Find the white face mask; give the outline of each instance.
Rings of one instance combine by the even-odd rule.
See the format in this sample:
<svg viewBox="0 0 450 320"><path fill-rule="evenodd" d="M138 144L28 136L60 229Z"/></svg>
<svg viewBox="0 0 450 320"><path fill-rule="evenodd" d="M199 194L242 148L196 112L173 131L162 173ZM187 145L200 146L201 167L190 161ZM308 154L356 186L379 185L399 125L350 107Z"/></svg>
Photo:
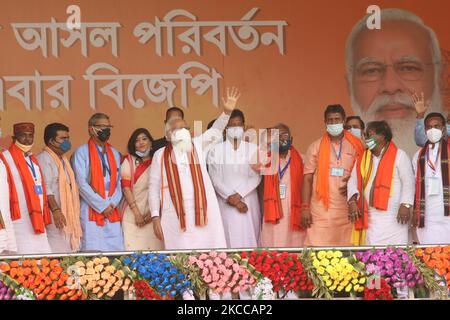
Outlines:
<svg viewBox="0 0 450 320"><path fill-rule="evenodd" d="M227 137L233 140L233 139L237 139L238 140L242 139L244 132L243 128L241 127L230 127L226 129L227 131L226 130Z"/></svg>
<svg viewBox="0 0 450 320"><path fill-rule="evenodd" d="M361 129L357 128L351 128L350 127L349 132L356 137L361 138Z"/></svg>
<svg viewBox="0 0 450 320"><path fill-rule="evenodd" d="M442 131L436 128L432 128L428 130L427 130L426 134L429 141L434 144L435 143L439 142L441 139L443 134Z"/></svg>
<svg viewBox="0 0 450 320"><path fill-rule="evenodd" d="M147 157L150 153L151 149L149 147L147 150L143 152L137 151L136 150L136 155L141 158L143 158Z"/></svg>
<svg viewBox="0 0 450 320"><path fill-rule="evenodd" d="M185 128L181 128L183 129L178 129L173 132L171 136L171 141L174 147L184 152L190 152L192 149L192 141L190 131Z"/></svg>
<svg viewBox="0 0 450 320"><path fill-rule="evenodd" d="M340 135L343 131L343 123L338 123L340 124L327 124L327 131L330 135L335 136L336 136Z"/></svg>

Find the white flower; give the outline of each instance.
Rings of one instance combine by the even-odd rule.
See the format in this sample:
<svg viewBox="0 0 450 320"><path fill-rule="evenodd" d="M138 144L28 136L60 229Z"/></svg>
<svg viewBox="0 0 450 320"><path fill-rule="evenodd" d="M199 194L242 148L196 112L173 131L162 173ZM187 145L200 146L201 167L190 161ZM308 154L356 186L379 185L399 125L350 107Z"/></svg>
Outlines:
<svg viewBox="0 0 450 320"><path fill-rule="evenodd" d="M271 280L267 278L264 278L258 282L253 291L252 298L254 300L274 300L275 298L275 294L273 291L273 286Z"/></svg>

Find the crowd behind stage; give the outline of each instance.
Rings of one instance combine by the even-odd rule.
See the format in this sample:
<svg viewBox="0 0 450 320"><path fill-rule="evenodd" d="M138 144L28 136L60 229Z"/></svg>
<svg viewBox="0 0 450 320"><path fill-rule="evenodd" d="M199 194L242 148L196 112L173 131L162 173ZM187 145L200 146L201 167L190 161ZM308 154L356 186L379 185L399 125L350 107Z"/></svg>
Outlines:
<svg viewBox="0 0 450 320"><path fill-rule="evenodd" d="M34 154L35 130L33 123L17 123L13 125L12 145L0 153L0 253L5 254L31 254L121 251L277 247L384 245L429 244L450 244L449 189L449 124L443 114L435 112L424 114L427 107L422 95L412 95L418 119L415 132L407 133L420 144L412 159L395 144L391 128L386 121L373 121L366 124L357 116L346 116L344 108L338 104L327 106L317 125L323 124L324 134L311 143L304 156L293 145L293 137L287 124L279 123L259 132L248 126L243 111L236 108L240 93L234 88L228 89L222 113L200 135L192 135L182 109L175 107L166 110L165 137L155 140L147 128L138 128L130 135L127 155L122 155L108 142L114 129L107 114L96 113L87 121L90 136L86 144L77 147L70 158L70 129L62 123L52 123L46 126L44 133L45 148Z"/></svg>

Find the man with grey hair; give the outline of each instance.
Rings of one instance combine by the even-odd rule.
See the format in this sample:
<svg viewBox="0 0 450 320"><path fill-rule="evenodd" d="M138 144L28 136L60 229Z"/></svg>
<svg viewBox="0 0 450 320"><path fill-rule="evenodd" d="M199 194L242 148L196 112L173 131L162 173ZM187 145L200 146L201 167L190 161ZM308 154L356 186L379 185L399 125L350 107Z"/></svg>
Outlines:
<svg viewBox="0 0 450 320"><path fill-rule="evenodd" d="M419 17L412 13L401 9L392 8L381 10L381 30L371 30L366 27L366 22L369 16L362 18L353 28L347 40L346 47L346 58L347 80L353 111L362 117L365 122L377 120L386 120L390 125L399 146L411 155L416 149L412 134L415 127L416 110L412 95L423 95L428 104L430 112L442 112L442 101L440 91L440 82L442 70L440 49L438 40L433 30L425 24Z"/></svg>
<svg viewBox="0 0 450 320"><path fill-rule="evenodd" d="M218 139L211 139L212 135L220 137L240 96L237 89L227 90L228 96L224 104L224 113L216 119L216 124L202 135L193 138L185 120L180 117L171 117L166 124L165 134L168 144L155 152L150 170L149 189L149 203L155 235L163 241L166 250L226 248L227 245L220 210L216 195L206 167L206 159L207 151Z"/></svg>
<svg viewBox="0 0 450 320"><path fill-rule="evenodd" d="M109 117L102 113L96 113L89 119L88 130L90 137L88 143L79 147L75 152L72 159L72 163L80 195L80 213L82 232L81 251L124 251L124 244L121 223L121 214L118 209L122 196L119 168L120 168L120 153L108 143L112 128Z"/></svg>

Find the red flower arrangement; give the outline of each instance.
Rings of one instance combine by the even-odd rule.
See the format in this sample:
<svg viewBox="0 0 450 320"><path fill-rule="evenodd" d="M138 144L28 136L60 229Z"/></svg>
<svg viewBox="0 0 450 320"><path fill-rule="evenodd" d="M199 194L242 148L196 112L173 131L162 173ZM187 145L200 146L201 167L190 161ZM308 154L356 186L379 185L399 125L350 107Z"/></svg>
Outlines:
<svg viewBox="0 0 450 320"><path fill-rule="evenodd" d="M364 292L364 300L393 300L393 297L391 292L392 288L391 287L386 281L383 277L380 280L380 288L376 288L370 289L367 287L365 287Z"/></svg>
<svg viewBox="0 0 450 320"><path fill-rule="evenodd" d="M252 251L249 256L247 252L241 253L241 259L248 259L248 263L252 265L259 272L265 277L269 278L272 282L274 292L278 292L283 288L285 292L293 290L296 291L303 291L312 290L314 287L312 283L305 272L302 264L298 257L298 254L285 252L271 251Z"/></svg>
<svg viewBox="0 0 450 320"><path fill-rule="evenodd" d="M133 283L133 286L135 290L136 299L139 300L162 300L161 296L154 292L152 288L150 287L146 281L142 280L138 280Z"/></svg>

